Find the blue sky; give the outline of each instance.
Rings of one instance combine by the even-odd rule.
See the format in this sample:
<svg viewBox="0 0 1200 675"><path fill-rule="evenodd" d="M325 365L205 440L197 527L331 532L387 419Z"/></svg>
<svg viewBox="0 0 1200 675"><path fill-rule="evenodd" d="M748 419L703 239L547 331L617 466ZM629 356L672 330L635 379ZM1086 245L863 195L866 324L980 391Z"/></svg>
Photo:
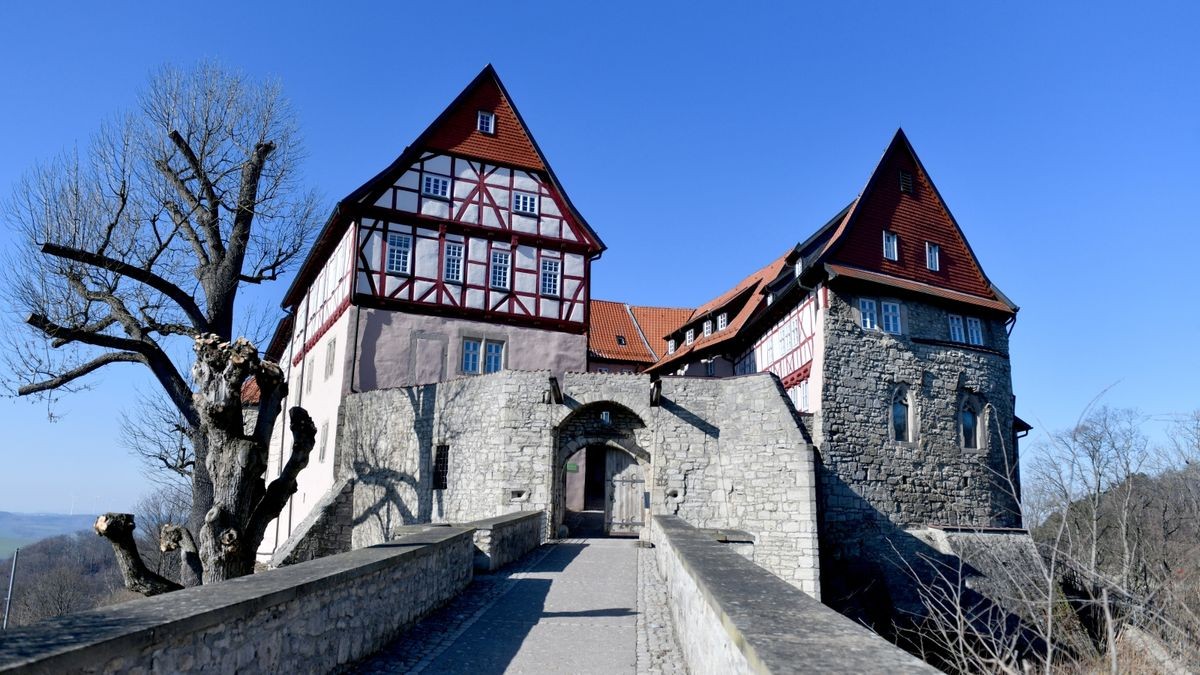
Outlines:
<svg viewBox="0 0 1200 675"><path fill-rule="evenodd" d="M0 12L0 197L29 165L89 137L101 119L130 105L149 72L164 61L186 66L208 57L256 76L277 76L296 107L308 147L307 178L333 203L387 165L488 61L496 67L574 201L610 247L593 268L593 296L639 303L690 306L711 298L813 231L858 193L898 125L903 126L993 281L1022 307L1011 342L1018 413L1042 431L1067 427L1095 394L1115 383L1104 400L1162 417L1200 407L1196 263L1200 229L1192 198L1200 185L1200 7L1192 3L777 3L492 3L312 3L204 3L204 11L172 3L3 3ZM147 379L131 365L97 377L95 391L67 398L56 409L66 417L51 425L41 404L1 399L0 511L126 510L150 487L117 441L116 418ZM276 284L263 298L276 303L285 287Z"/></svg>

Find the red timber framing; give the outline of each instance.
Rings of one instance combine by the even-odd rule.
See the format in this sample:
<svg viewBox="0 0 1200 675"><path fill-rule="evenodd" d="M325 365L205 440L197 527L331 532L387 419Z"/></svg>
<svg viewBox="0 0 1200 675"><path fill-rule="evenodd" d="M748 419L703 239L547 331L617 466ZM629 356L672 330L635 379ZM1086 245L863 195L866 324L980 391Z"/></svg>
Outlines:
<svg viewBox="0 0 1200 675"><path fill-rule="evenodd" d="M815 322L816 318L816 295L811 293L757 340L752 348L739 357L736 368L737 373L747 373L768 371L778 375L786 389L790 389L808 377L813 359Z"/></svg>

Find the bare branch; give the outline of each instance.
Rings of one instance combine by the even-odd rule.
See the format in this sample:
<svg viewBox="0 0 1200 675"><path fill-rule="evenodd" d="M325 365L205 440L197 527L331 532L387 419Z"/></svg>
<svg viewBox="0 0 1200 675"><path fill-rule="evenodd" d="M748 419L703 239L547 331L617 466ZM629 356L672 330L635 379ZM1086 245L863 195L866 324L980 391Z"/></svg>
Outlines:
<svg viewBox="0 0 1200 675"><path fill-rule="evenodd" d="M89 362L49 379L18 388L18 395L23 396L59 388L108 364L121 362L134 363L145 363L145 357L141 354L126 352L108 352Z"/></svg>
<svg viewBox="0 0 1200 675"><path fill-rule="evenodd" d="M156 595L180 589L181 585L147 569L136 546L133 535L135 527L133 514L106 513L100 516L94 526L96 533L111 542L127 588L132 591L148 596Z"/></svg>

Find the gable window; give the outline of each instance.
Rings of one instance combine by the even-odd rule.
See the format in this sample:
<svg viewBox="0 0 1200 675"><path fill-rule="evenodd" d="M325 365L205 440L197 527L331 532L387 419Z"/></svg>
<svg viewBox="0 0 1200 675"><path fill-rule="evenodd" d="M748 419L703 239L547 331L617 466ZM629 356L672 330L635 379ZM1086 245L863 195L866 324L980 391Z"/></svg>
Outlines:
<svg viewBox="0 0 1200 675"><path fill-rule="evenodd" d="M330 340L327 346L324 377L327 381L331 377L335 369L336 355L336 338Z"/></svg>
<svg viewBox="0 0 1200 675"><path fill-rule="evenodd" d="M329 433L329 426L328 421L323 422L321 427L319 445L318 462L323 462L325 459Z"/></svg>
<svg viewBox="0 0 1200 675"><path fill-rule="evenodd" d="M541 264L540 289L543 296L559 296L560 272L560 268L561 264L559 260L549 259L542 259Z"/></svg>
<svg viewBox="0 0 1200 675"><path fill-rule="evenodd" d="M514 192L512 208L514 212L532 215L538 215L538 196L533 194L522 192Z"/></svg>
<svg viewBox="0 0 1200 675"><path fill-rule="evenodd" d="M676 350L676 340L670 339L667 343L667 354L673 354Z"/></svg>
<svg viewBox="0 0 1200 675"><path fill-rule="evenodd" d="M717 331L724 330L728 325L728 318L727 313L722 313L718 315L717 322Z"/></svg>
<svg viewBox="0 0 1200 675"><path fill-rule="evenodd" d="M425 174L422 191L424 195L433 197L444 198L448 198L450 186L450 179L445 177L438 176L430 174Z"/></svg>
<svg viewBox="0 0 1200 675"><path fill-rule="evenodd" d="M509 277L511 256L509 251L492 250L491 257L490 284L492 288L505 290L509 289Z"/></svg>
<svg viewBox="0 0 1200 675"><path fill-rule="evenodd" d="M624 335L615 335L616 341L619 346L627 346L627 341Z"/></svg>
<svg viewBox="0 0 1200 675"><path fill-rule="evenodd" d="M926 242L926 259L927 268L932 271L940 271L940 246L930 242Z"/></svg>
<svg viewBox="0 0 1200 675"><path fill-rule="evenodd" d="M983 337L982 322L977 318L967 317L967 343L974 345L984 345Z"/></svg>
<svg viewBox="0 0 1200 675"><path fill-rule="evenodd" d="M882 302L882 327L884 331L893 334L899 334L902 332L901 327L901 321L900 304L893 302Z"/></svg>
<svg viewBox="0 0 1200 675"><path fill-rule="evenodd" d="M905 194L913 194L913 177L911 173L906 171L899 171L899 183L901 192Z"/></svg>
<svg viewBox="0 0 1200 675"><path fill-rule="evenodd" d="M863 329L869 330L873 330L877 328L876 310L876 302L872 299L862 298L859 301L860 319L860 324Z"/></svg>
<svg viewBox="0 0 1200 675"><path fill-rule="evenodd" d="M412 237L406 234L390 233L387 239L387 253L386 262L387 272L393 273L406 274L410 272Z"/></svg>
<svg viewBox="0 0 1200 675"><path fill-rule="evenodd" d="M448 282L461 283L462 279L462 266L464 247L462 243L448 242L445 245L444 255L443 278Z"/></svg>
<svg viewBox="0 0 1200 675"><path fill-rule="evenodd" d="M898 260L898 235L884 230L883 235L883 254L885 259L894 261Z"/></svg>
<svg viewBox="0 0 1200 675"><path fill-rule="evenodd" d="M432 481L432 489L437 490L444 490L448 488L448 456L449 446L443 444L436 446L434 461Z"/></svg>
<svg viewBox="0 0 1200 675"><path fill-rule="evenodd" d="M703 325L703 333L706 337L711 335L713 330L713 322L710 320L706 320Z"/></svg>
<svg viewBox="0 0 1200 675"><path fill-rule="evenodd" d="M963 319L961 316L951 314L948 318L949 326L950 340L956 342L965 342Z"/></svg>
<svg viewBox="0 0 1200 675"><path fill-rule="evenodd" d="M972 449L977 449L981 447L979 435L979 413L976 405L974 401L969 398L963 401L960 411L960 429L963 448Z"/></svg>
<svg viewBox="0 0 1200 675"><path fill-rule="evenodd" d="M688 329L685 334L685 344L690 345L694 343L695 333L694 329Z"/></svg>
<svg viewBox="0 0 1200 675"><path fill-rule="evenodd" d="M906 386L899 386L894 392L891 404L890 415L890 424L892 440L900 442L911 442L911 408L908 397L908 390Z"/></svg>
<svg viewBox="0 0 1200 675"><path fill-rule="evenodd" d="M495 118L493 113L488 111L478 111L477 116L477 130L486 134L493 134L495 127Z"/></svg>

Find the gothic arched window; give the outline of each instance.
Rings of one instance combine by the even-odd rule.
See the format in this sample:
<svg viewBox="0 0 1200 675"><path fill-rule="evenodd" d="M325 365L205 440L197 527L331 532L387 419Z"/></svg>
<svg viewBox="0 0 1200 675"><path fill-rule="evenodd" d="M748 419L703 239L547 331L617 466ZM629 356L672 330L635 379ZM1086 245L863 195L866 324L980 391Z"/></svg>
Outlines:
<svg viewBox="0 0 1200 675"><path fill-rule="evenodd" d="M959 411L959 417L960 437L962 441L962 447L968 449L978 449L983 447L982 438L982 423L981 406L978 400L973 396L965 396L962 401Z"/></svg>
<svg viewBox="0 0 1200 675"><path fill-rule="evenodd" d="M891 404L891 425L892 439L901 442L908 442L912 441L911 416L911 407L906 386L899 386L894 392Z"/></svg>

